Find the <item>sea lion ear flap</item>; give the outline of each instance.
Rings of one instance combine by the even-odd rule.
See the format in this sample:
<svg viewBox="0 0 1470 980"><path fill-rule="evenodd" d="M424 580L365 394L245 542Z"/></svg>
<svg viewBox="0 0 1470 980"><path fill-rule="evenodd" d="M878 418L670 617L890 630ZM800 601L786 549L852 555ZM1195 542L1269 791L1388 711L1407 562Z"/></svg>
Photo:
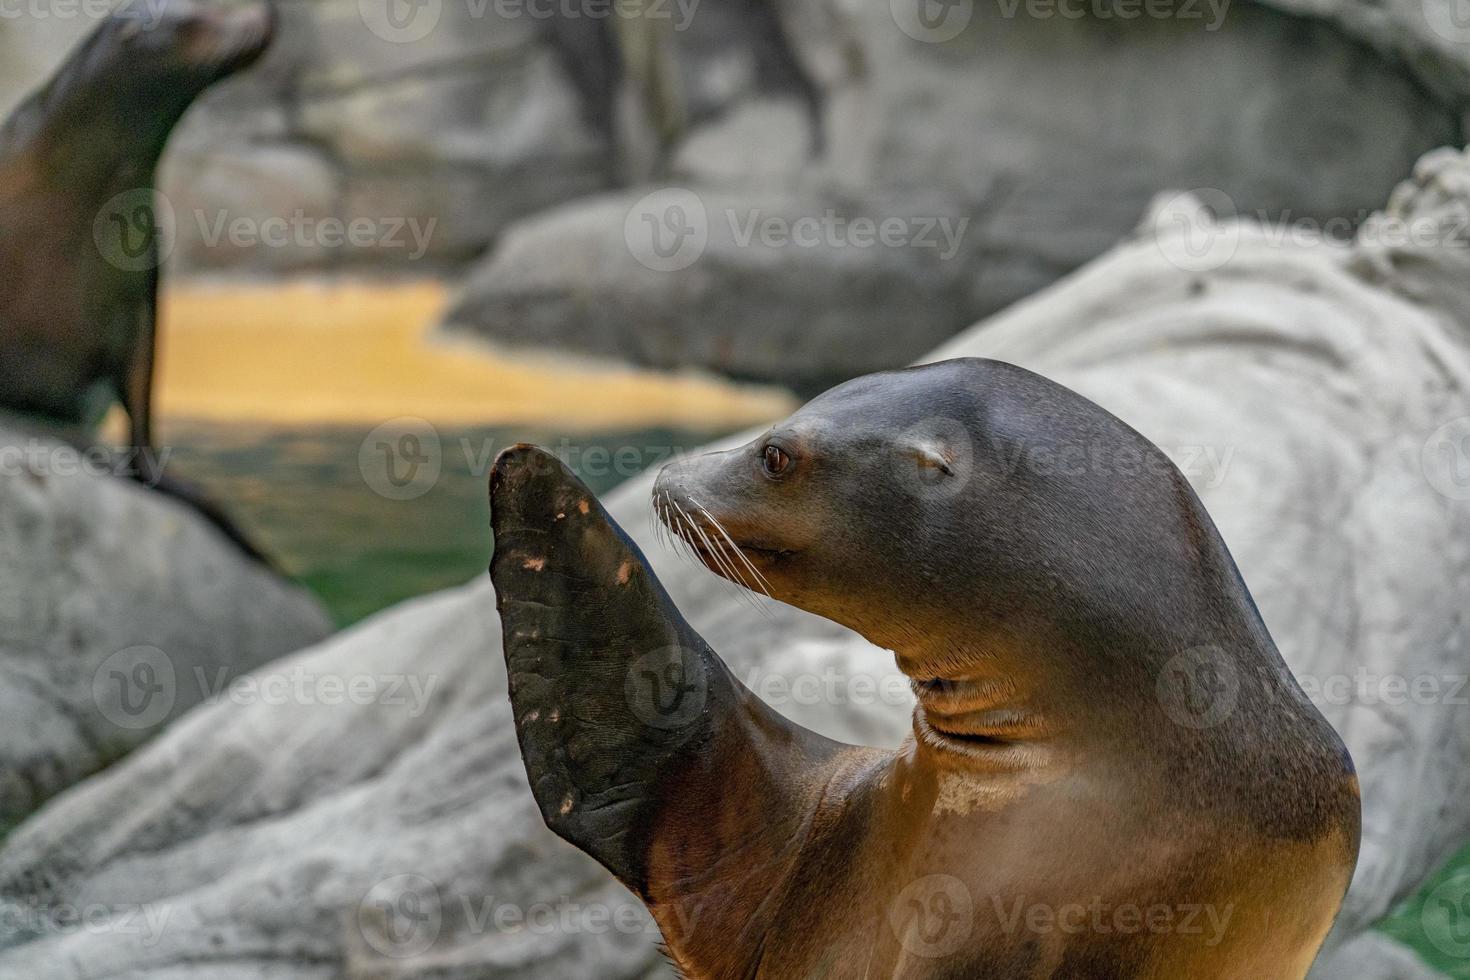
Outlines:
<svg viewBox="0 0 1470 980"><path fill-rule="evenodd" d="M957 456L953 449L941 440L931 435L924 435L911 440L904 448L913 458L921 472L934 476L941 474L948 476L955 476L955 464Z"/></svg>

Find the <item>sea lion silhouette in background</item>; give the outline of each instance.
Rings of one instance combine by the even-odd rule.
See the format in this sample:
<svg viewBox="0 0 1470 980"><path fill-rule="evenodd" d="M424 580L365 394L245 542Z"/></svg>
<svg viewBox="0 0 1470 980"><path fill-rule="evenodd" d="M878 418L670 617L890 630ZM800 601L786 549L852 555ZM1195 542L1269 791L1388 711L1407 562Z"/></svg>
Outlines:
<svg viewBox="0 0 1470 980"><path fill-rule="evenodd" d="M163 476L155 456L151 415L159 257L153 198L156 166L170 134L188 107L206 88L257 61L274 36L275 12L267 1L239 7L212 6L190 0L124 4L83 41L46 85L19 106L0 131L0 267L6 271L0 295L0 406L67 424L95 424L113 401L120 401L129 416L130 440L139 461L132 475L190 503L255 558L261 555L220 511L187 485Z"/></svg>
<svg viewBox="0 0 1470 980"><path fill-rule="evenodd" d="M917 696L912 736L895 752L841 745L787 722L744 688L678 613L639 552L578 480L549 454L526 446L505 451L492 469L493 565L515 721L532 791L550 828L600 861L650 906L674 964L690 977L1167 980L1303 978L1337 912L1355 865L1361 814L1354 770L1342 743L1294 682L1206 511L1175 466L1139 433L1076 393L1007 363L962 359L861 378L828 391L745 447L669 464L655 486L655 510L716 574L840 622L895 653Z"/></svg>
<svg viewBox="0 0 1470 980"><path fill-rule="evenodd" d="M619 156L628 152L626 127L634 125L619 102L631 99L654 138L659 156L664 158L690 127L709 120L712 110L692 89L676 49L681 44L698 47L701 42L683 18L711 18L749 40L755 83L764 94L791 94L801 103L812 131L811 153L818 156L825 148L823 122L824 96L821 88L803 62L773 0L723 0L718 9L653 2L622 6L614 16L596 18L560 5L544 22L543 33L578 95L581 118L609 150L609 176L619 177ZM721 32L707 29L702 43L717 43ZM667 160L655 161L655 171Z"/></svg>

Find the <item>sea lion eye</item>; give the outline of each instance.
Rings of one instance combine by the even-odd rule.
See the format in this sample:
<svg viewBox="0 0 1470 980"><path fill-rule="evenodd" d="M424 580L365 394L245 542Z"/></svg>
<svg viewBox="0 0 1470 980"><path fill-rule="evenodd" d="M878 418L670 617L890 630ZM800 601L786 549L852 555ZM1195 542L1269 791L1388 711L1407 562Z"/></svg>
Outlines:
<svg viewBox="0 0 1470 980"><path fill-rule="evenodd" d="M763 452L763 464L766 474L773 476L779 476L787 470L791 462L789 454L774 445L767 445Z"/></svg>

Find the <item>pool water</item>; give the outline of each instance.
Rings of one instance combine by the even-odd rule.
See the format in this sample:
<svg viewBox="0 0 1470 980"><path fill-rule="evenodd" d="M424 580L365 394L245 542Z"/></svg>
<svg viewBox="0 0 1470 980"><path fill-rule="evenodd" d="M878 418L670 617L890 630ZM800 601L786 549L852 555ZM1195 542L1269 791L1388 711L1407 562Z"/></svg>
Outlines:
<svg viewBox="0 0 1470 980"><path fill-rule="evenodd" d="M279 566L321 597L338 626L346 626L398 601L462 583L487 569L491 550L487 493L489 468L496 452L519 441L538 443L559 454L599 496L639 471L699 447L727 430L661 427L585 432L549 426L408 426L408 431L387 433L367 424L258 428L212 423L192 423L169 426L170 471L204 488ZM417 473L414 484L399 488L385 481L385 461L378 453L398 448L405 435L423 437L410 444L438 474Z"/></svg>

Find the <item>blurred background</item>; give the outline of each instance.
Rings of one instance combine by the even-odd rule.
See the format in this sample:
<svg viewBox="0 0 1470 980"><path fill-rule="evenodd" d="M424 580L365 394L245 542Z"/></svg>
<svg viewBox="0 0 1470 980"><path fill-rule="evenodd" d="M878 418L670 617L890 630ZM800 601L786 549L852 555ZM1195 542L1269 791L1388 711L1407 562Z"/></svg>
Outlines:
<svg viewBox="0 0 1470 980"><path fill-rule="evenodd" d="M1295 0L1263 5L1218 0L946 2L790 0L296 0L281 4L278 37L261 65L208 91L172 138L161 170L159 218L166 257L156 411L179 468L208 486L291 572L320 592L341 625L403 597L461 581L483 565L482 482L494 449L512 441L695 448L713 435L786 414L795 399L857 374L907 363L973 322L1051 283L1129 234L1153 195L1165 189L1217 188L1240 213L1274 220L1340 221L1344 240L1428 149L1461 145L1470 58L1417 11ZM108 5L18 0L0 21L0 114L44 80ZM445 447L442 481L411 511L373 493L358 473L357 450L369 431L400 417L429 422ZM591 474L602 490L619 474Z"/></svg>
<svg viewBox="0 0 1470 980"><path fill-rule="evenodd" d="M1343 247L1429 150L1463 147L1470 120L1470 19L1459 0L626 0L287 0L273 47L257 67L208 91L172 137L160 174L158 215L165 257L155 409L162 446L344 627L399 601L459 584L484 571L489 550L484 480L496 451L522 439L558 449L598 493L717 437L782 417L808 396L848 377L913 361L977 321L1037 294L1135 234L1157 194L1190 191L1215 211L1285 230L1303 222ZM0 0L0 117L43 82L108 7L51 0ZM1424 938L1426 895L1470 865L1464 852L1382 925L1442 974L1470 979L1470 961Z"/></svg>

